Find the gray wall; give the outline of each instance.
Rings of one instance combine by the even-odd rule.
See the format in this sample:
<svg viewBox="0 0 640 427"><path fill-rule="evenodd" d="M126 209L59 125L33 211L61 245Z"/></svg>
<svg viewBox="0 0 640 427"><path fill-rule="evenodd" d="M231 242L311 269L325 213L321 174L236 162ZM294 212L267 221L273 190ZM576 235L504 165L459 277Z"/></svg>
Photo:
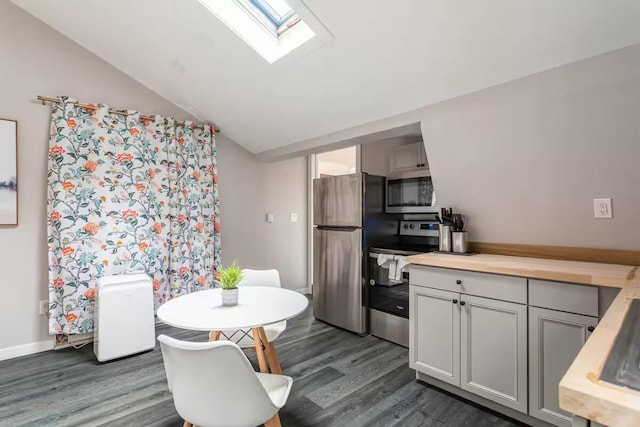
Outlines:
<svg viewBox="0 0 640 427"><path fill-rule="evenodd" d="M235 259L244 267L257 269L275 268L279 270L283 287L300 290L308 287L307 279L307 159L303 157L272 163L257 162L253 155L239 145L222 140L218 145L221 205L221 228L223 255L223 261L226 265ZM297 213L299 222L293 223L289 222L289 213ZM266 213L274 213L274 223L266 223Z"/></svg>
<svg viewBox="0 0 640 427"><path fill-rule="evenodd" d="M0 80L3 86L0 102L0 117L19 120L19 227L0 227L0 294L4 303L0 312L1 334L0 359L12 353L45 347L52 339L47 335L46 318L38 313L38 302L47 298L46 206L47 154L50 109L34 101L37 95L53 96L65 94L87 102L103 102L117 108L137 109L142 112L172 115L179 119L191 119L186 113L84 49L8 2L0 0ZM273 165L256 162L250 154L220 134L217 138L221 197L223 258L225 263L235 258L248 267L275 267L281 270L284 285L293 288L306 287L306 193L306 164L304 159L295 159ZM294 224L278 222L266 225L262 220L269 209L275 213L277 220L283 218L283 211L297 212L301 222Z"/></svg>
<svg viewBox="0 0 640 427"><path fill-rule="evenodd" d="M640 249L640 44L631 47L497 86L424 109L421 114L421 125L432 175L440 204L452 206L469 214L472 240L482 241L624 249ZM593 198L613 197L614 219L593 219Z"/></svg>
<svg viewBox="0 0 640 427"><path fill-rule="evenodd" d="M414 124L420 123L439 204L452 206L471 215L471 239L479 241L640 250L640 43L628 47L406 113L374 121L261 154L262 158L274 158L323 151L332 146L345 146L371 141L370 135L394 130L412 134ZM612 197L614 218L610 220L593 220L593 198Z"/></svg>

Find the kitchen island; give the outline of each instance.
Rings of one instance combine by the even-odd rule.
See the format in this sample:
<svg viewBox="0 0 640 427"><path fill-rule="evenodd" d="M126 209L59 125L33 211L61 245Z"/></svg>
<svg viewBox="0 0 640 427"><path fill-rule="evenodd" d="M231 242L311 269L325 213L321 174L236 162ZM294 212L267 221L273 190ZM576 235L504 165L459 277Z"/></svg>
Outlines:
<svg viewBox="0 0 640 427"><path fill-rule="evenodd" d="M581 418L609 426L640 426L640 393L599 382L599 377L632 299L640 297L640 279L634 266L617 265L483 254L464 256L433 253L409 256L412 276L415 270L415 290L426 291L416 296L426 302L428 297L451 298L450 302L467 305L461 312L468 311L470 306L489 307L488 301L496 301L492 307L496 313L511 313L514 320L512 329L502 327L511 317L502 316L503 325L494 325L508 333L514 330L513 354L519 374L496 382L478 385L468 372L477 358L490 351L478 344L471 357L463 351L451 360L467 370L439 378L439 371L448 371L440 366L429 366L431 360L428 353L421 362L419 353L425 347L410 349L419 379L429 382L432 376L444 381L498 403L506 408L492 408L527 422L532 421L521 417L521 412L551 425L571 425L571 420L560 409L576 415L573 423L580 426ZM546 370L557 349L543 349L544 335L540 325L550 320L565 326L564 331L575 330L569 338L578 336L576 327L584 318L583 336L589 338L566 363L571 366L560 371L555 366L555 385L545 384ZM488 324L473 325L468 313L465 318L457 321L457 328L467 331L456 345L470 347L479 336L471 334ZM521 354L523 343L521 324L527 320L527 316L521 313L528 310L528 340L529 358ZM604 303L601 290L621 289L614 300ZM600 292L600 312L593 313L594 292ZM412 334L417 334L420 320L416 317ZM557 390L558 373L566 370ZM597 326L588 323L595 314ZM414 347L421 337L413 336ZM529 390L521 386L528 379ZM492 340L492 336L483 336L484 340ZM548 313L558 313L555 319Z"/></svg>

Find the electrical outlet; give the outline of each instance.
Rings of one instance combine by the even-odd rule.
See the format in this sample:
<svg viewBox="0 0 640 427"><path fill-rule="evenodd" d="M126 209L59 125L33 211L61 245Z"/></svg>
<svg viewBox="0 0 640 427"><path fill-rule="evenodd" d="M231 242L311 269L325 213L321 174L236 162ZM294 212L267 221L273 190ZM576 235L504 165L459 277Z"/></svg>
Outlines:
<svg viewBox="0 0 640 427"><path fill-rule="evenodd" d="M49 309L49 301L47 300L41 300L39 303L39 314L42 315L47 314L47 313Z"/></svg>
<svg viewBox="0 0 640 427"><path fill-rule="evenodd" d="M597 218L609 219L612 218L612 202L611 198L603 198L599 199L593 199L594 205L594 217Z"/></svg>
<svg viewBox="0 0 640 427"><path fill-rule="evenodd" d="M298 217L297 213L290 213L290 222L294 223L298 221Z"/></svg>
<svg viewBox="0 0 640 427"><path fill-rule="evenodd" d="M266 216L266 222L271 223L273 223L275 221L274 216L275 215L271 213L267 213Z"/></svg>

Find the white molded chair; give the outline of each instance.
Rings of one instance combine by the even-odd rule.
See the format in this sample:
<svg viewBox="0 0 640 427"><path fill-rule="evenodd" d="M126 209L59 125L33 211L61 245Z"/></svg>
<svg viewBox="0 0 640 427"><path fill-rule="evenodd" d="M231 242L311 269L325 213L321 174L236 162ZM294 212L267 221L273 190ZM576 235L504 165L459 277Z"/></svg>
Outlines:
<svg viewBox="0 0 640 427"><path fill-rule="evenodd" d="M280 277L277 269L261 270L243 269L243 279L240 283L238 287L247 286L281 287ZM222 330L222 338L226 338L236 343L242 348L254 348L255 346L250 330ZM264 328L268 341L272 342L280 336L286 330L287 322L283 321L272 325L265 325Z"/></svg>
<svg viewBox="0 0 640 427"><path fill-rule="evenodd" d="M158 338L161 346L167 380L177 412L188 423L202 427L251 427L265 423L276 426L280 425L278 412L286 403L294 380L289 376L256 373L240 348L234 343L227 341L201 342L189 342L177 340L162 334Z"/></svg>

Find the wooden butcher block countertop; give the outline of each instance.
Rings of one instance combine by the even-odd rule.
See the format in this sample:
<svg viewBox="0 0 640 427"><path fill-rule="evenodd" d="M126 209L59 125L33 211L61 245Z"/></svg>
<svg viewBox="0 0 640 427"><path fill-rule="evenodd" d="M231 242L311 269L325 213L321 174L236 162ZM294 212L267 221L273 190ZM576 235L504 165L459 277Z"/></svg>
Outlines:
<svg viewBox="0 0 640 427"><path fill-rule="evenodd" d="M434 253L408 256L408 262L412 264L508 275L548 280L611 287L623 288L634 278L637 267L620 265L558 260L498 255L481 254L465 256Z"/></svg>
<svg viewBox="0 0 640 427"><path fill-rule="evenodd" d="M585 344L560 383L559 390L560 405L563 409L587 419L612 427L623 427L640 426L640 393L605 383L601 383L598 379L622 325L625 316L632 300L640 298L640 274L636 274L638 267L629 266L544 259L482 254L465 256L429 253L407 257L410 264L508 275L590 285L604 286L621 288L620 292Z"/></svg>

